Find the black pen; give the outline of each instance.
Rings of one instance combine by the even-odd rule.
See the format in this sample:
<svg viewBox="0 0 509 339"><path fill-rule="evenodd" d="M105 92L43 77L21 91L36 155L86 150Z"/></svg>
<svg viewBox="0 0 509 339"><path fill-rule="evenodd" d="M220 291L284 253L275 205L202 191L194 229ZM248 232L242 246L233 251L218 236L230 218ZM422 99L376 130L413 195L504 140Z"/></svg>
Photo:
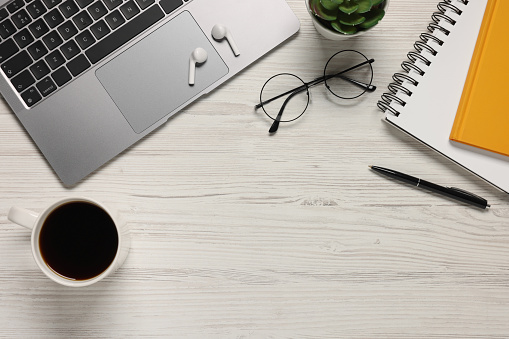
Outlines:
<svg viewBox="0 0 509 339"><path fill-rule="evenodd" d="M484 209L490 206L486 199L464 190L458 188L441 186L422 179L418 178L393 170L376 166L368 166L373 170L379 173L403 182L405 182L414 186L423 188L466 203Z"/></svg>

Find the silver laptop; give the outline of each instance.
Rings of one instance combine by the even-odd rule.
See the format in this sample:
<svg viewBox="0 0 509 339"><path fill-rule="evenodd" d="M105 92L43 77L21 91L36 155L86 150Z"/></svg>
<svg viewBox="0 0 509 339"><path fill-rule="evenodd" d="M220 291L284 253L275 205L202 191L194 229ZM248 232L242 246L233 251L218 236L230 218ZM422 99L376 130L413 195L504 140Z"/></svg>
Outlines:
<svg viewBox="0 0 509 339"><path fill-rule="evenodd" d="M73 185L162 124L181 109L204 94L209 92L298 31L299 22L284 0L18 0L10 1L0 0L0 92L65 186Z"/></svg>

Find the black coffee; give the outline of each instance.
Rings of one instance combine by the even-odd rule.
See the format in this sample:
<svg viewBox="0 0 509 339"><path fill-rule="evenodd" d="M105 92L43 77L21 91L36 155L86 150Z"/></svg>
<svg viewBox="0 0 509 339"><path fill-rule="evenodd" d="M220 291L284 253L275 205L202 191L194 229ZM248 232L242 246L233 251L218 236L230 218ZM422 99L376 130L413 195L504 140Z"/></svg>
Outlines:
<svg viewBox="0 0 509 339"><path fill-rule="evenodd" d="M46 219L41 229L39 240L39 246L43 259L50 268L58 274L66 278L74 280L86 280L97 276L106 270L112 262L116 254L119 240L117 230L111 217L99 206L86 202L71 202L63 205L54 210Z"/></svg>

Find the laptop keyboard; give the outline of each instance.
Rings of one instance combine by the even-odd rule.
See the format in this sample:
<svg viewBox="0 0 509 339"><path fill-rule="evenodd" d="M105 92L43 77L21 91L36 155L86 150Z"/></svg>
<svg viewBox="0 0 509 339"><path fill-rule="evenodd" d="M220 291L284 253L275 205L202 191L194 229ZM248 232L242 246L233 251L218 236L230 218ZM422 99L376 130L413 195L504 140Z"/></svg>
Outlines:
<svg viewBox="0 0 509 339"><path fill-rule="evenodd" d="M0 67L27 106L31 107L69 82L163 18L190 0L145 0L15 0L0 10Z"/></svg>

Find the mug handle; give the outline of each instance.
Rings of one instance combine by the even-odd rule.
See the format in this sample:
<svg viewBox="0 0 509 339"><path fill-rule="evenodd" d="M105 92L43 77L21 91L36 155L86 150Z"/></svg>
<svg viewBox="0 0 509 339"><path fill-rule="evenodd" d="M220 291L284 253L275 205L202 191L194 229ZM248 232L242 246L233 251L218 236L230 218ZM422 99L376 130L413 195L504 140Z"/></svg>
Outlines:
<svg viewBox="0 0 509 339"><path fill-rule="evenodd" d="M7 218L11 221L19 225L32 230L39 215L39 214L33 211L23 208L14 206L10 208Z"/></svg>

